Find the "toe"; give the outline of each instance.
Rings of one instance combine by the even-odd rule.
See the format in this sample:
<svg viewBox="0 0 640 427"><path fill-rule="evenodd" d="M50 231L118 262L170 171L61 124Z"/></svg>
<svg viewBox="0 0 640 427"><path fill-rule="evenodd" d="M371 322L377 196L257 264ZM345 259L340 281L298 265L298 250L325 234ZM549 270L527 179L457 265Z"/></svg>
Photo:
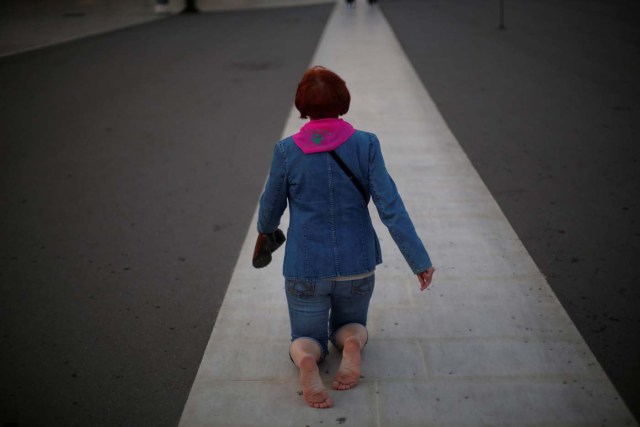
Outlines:
<svg viewBox="0 0 640 427"><path fill-rule="evenodd" d="M319 409L329 408L333 406L333 404L332 400L328 397L326 399L320 402L308 402L308 406Z"/></svg>
<svg viewBox="0 0 640 427"><path fill-rule="evenodd" d="M337 380L332 382L332 388L335 390L348 390L355 387L358 384L354 382L342 382Z"/></svg>

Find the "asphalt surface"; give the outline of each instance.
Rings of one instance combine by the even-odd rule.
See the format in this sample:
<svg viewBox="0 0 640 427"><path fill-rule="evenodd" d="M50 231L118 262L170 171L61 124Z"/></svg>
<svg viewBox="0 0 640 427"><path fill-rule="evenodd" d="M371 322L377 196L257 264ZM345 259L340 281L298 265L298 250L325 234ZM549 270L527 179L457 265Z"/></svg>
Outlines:
<svg viewBox="0 0 640 427"><path fill-rule="evenodd" d="M279 139L291 107L297 82L310 61L332 5L283 9L179 16L116 32L0 59L0 202L3 211L0 226L0 347L0 421L2 425L93 426L177 426L267 174L273 143Z"/></svg>
<svg viewBox="0 0 640 427"><path fill-rule="evenodd" d="M636 417L640 418L640 295L637 257L640 252L640 227L638 223L640 105L640 6L632 1L505 1L505 31L499 31L499 2L470 0L442 1L388 0L381 3L383 11L444 118L570 316Z"/></svg>
<svg viewBox="0 0 640 427"><path fill-rule="evenodd" d="M332 6L181 16L58 46L0 59L0 336L0 421L4 425L176 425L201 359L266 174L273 143L280 137L300 74L308 65ZM498 1L430 1L386 0L380 5L433 99L498 203L632 411L640 418L640 316L636 309L640 299L635 257L639 253L637 212L640 105L638 8L632 1L505 1L506 31L499 31Z"/></svg>

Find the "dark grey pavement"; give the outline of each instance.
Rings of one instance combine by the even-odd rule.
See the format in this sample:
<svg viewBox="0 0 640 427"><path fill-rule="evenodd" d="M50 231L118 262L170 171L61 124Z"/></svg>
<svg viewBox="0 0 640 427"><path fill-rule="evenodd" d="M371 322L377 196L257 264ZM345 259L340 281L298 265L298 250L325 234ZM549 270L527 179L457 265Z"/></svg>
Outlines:
<svg viewBox="0 0 640 427"><path fill-rule="evenodd" d="M380 5L441 113L563 305L635 416L640 417L640 279L637 258L640 251L639 198L640 192L640 25L640 5L631 1L505 1L505 31L499 31L499 1L456 0L446 1L386 0Z"/></svg>
<svg viewBox="0 0 640 427"><path fill-rule="evenodd" d="M176 426L207 342L266 175L273 144L281 135L298 79L308 65L332 6L322 6L181 16L49 48L0 59L0 205L0 292L0 421L1 425L91 426Z"/></svg>
<svg viewBox="0 0 640 427"><path fill-rule="evenodd" d="M181 16L30 53L0 59L0 341L0 422L4 425L176 425L207 342L264 180L273 142L280 137L299 75L308 65L331 6ZM439 109L518 234L636 417L640 414L640 318L636 254L640 253L637 217L639 186L637 141L640 129L640 37L638 8L632 1L506 1L506 32L498 31L498 1L430 1L386 0L380 5Z"/></svg>

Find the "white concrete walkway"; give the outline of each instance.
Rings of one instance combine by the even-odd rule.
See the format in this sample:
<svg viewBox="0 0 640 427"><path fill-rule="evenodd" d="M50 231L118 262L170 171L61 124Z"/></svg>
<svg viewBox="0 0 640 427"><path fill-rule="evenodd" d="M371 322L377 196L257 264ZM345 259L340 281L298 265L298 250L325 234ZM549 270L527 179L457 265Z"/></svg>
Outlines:
<svg viewBox="0 0 640 427"><path fill-rule="evenodd" d="M334 70L346 80L352 94L351 111L345 118L357 127L379 135L386 161L437 269L433 286L424 294L384 228L375 217L385 261L377 270L376 289L370 311L370 342L363 355L363 378L357 388L343 392L330 391L336 407L324 411L308 408L300 395L296 368L288 360L289 328L281 273L282 251L276 254L273 264L264 270L253 270L250 262L256 231L253 225L248 234L180 423L181 427L204 426L418 426L543 425L566 426L637 425L454 138L412 68L380 11L361 2L355 10L337 3L313 62ZM321 367L327 388L339 362L335 351ZM303 124L293 111L282 135L292 134Z"/></svg>

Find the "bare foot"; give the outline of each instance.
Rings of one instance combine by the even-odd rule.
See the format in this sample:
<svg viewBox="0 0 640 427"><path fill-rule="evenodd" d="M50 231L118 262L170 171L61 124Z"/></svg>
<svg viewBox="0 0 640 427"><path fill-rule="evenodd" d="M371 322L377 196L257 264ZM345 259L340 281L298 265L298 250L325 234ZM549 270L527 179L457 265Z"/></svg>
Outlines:
<svg viewBox="0 0 640 427"><path fill-rule="evenodd" d="M354 337L346 338L343 348L343 356L340 366L332 384L332 388L336 390L347 390L356 386L360 377L361 355L361 348L358 339Z"/></svg>
<svg viewBox="0 0 640 427"><path fill-rule="evenodd" d="M302 358L299 363L300 371L300 379L303 390L303 396L308 405L315 408L328 408L333 406L333 403L326 390L321 380L316 362L313 356L309 355Z"/></svg>

